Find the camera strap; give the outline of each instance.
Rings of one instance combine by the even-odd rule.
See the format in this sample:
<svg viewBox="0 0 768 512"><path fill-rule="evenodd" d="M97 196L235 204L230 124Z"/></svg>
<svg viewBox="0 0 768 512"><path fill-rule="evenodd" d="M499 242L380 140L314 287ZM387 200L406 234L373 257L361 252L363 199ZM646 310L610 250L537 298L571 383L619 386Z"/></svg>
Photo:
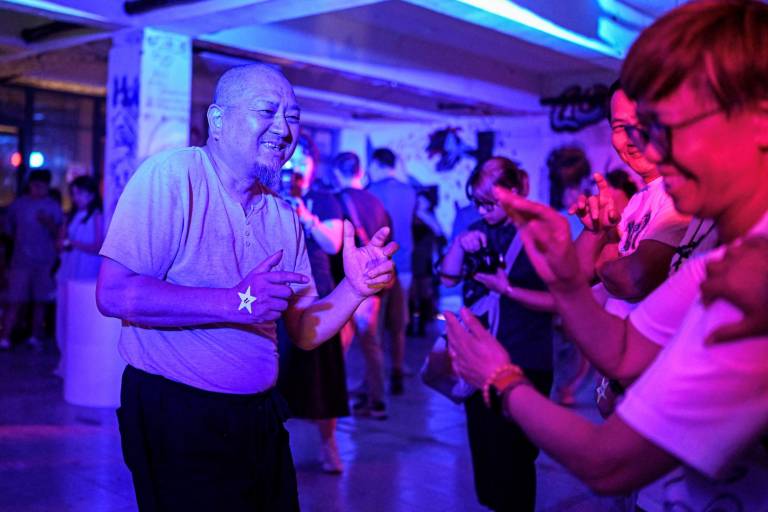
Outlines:
<svg viewBox="0 0 768 512"><path fill-rule="evenodd" d="M343 190L340 194L340 198L348 216L355 229L355 232L362 244L366 245L371 241L362 223L357 209L351 197Z"/></svg>
<svg viewBox="0 0 768 512"><path fill-rule="evenodd" d="M489 330L493 336L497 335L499 325L500 313L500 294L494 291L489 291L489 293L481 298L469 308L475 316L481 316L487 314ZM523 246L522 239L518 229L506 252L504 261L507 273L511 269Z"/></svg>

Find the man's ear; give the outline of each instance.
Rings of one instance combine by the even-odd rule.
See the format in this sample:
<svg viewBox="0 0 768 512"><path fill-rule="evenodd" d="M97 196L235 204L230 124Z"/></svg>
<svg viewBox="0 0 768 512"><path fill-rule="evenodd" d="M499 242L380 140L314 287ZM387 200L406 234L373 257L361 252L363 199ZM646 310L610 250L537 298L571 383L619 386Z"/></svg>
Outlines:
<svg viewBox="0 0 768 512"><path fill-rule="evenodd" d="M222 127L223 115L223 111L222 107L216 104L211 104L208 108L207 112L207 116L209 128L209 133L217 140L220 135Z"/></svg>

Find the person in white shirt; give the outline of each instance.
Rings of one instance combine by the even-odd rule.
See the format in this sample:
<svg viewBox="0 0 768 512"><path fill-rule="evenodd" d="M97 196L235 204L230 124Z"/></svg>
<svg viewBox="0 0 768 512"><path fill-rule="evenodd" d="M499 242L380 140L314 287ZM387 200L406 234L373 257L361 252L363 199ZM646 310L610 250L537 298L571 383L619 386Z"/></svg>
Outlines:
<svg viewBox="0 0 768 512"><path fill-rule="evenodd" d="M450 346L457 369L466 380L491 392L497 390L504 412L521 426L535 442L600 493L618 493L637 489L673 469L678 476L665 487L665 508L685 510L768 510L768 455L761 439L768 427L768 336L756 336L710 347L706 342L711 333L744 317L741 311L727 301L703 302L700 291L708 263L720 259L727 247L738 244L742 237L768 235L768 5L754 0L703 0L678 7L656 21L635 42L622 69L622 83L629 96L638 101L638 124L629 128L630 136L647 158L656 164L679 212L714 219L722 247L687 262L624 320L608 314L596 302L578 263L565 219L546 207L497 190L499 200L521 228L528 253L553 294L568 331L596 367L611 377L634 381L618 410L602 425L593 424L537 394L495 341L466 310L461 312L465 327L453 315L447 314Z"/></svg>

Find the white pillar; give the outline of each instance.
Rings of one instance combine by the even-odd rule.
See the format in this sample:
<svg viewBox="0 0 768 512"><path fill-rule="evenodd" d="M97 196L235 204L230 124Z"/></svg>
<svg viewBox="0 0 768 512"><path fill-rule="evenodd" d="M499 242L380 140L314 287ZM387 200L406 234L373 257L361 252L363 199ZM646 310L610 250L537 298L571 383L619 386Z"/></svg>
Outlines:
<svg viewBox="0 0 768 512"><path fill-rule="evenodd" d="M128 180L141 162L162 150L189 145L192 67L192 43L189 37L147 28L140 31L119 34L114 38L109 57L107 92L106 132L104 178L104 208L107 222L111 217L118 199Z"/></svg>

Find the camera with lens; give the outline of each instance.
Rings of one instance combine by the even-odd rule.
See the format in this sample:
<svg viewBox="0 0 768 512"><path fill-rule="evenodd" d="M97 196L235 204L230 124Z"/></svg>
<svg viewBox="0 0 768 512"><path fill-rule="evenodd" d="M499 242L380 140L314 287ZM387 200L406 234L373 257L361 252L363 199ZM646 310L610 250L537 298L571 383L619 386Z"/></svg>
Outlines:
<svg viewBox="0 0 768 512"><path fill-rule="evenodd" d="M483 247L479 250L472 253L465 253L464 268L464 276L471 277L478 273L495 274L499 268L503 268L504 264L503 257L500 253L489 247Z"/></svg>

